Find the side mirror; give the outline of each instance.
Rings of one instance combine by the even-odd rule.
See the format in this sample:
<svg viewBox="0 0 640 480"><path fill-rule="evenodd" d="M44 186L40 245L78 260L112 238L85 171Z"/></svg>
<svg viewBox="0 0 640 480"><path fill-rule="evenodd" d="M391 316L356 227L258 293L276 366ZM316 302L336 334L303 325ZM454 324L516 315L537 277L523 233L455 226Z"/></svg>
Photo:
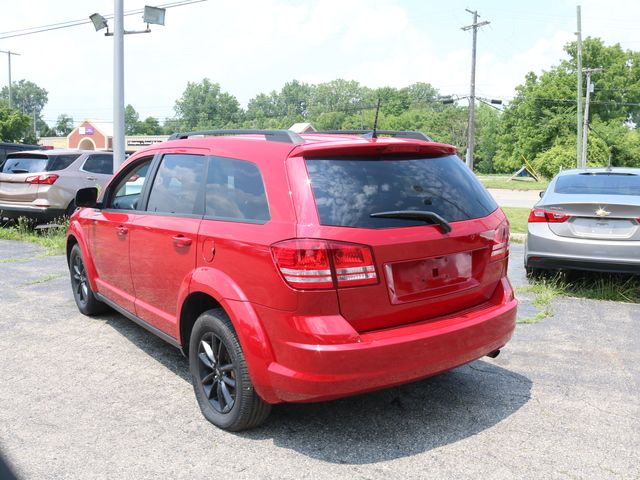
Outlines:
<svg viewBox="0 0 640 480"><path fill-rule="evenodd" d="M87 188L82 188L77 191L75 199L75 203L77 207L88 207L92 208L97 206L98 189L94 187L89 187Z"/></svg>

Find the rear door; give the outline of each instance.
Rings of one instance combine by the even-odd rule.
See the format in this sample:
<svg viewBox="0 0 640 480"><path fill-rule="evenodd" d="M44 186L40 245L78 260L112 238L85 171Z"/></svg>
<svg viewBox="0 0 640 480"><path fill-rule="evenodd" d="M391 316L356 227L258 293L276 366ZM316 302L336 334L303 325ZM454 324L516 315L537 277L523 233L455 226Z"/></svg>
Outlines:
<svg viewBox="0 0 640 480"><path fill-rule="evenodd" d="M456 156L422 157L375 157L307 158L305 162L317 210L318 227L313 232L303 227L300 236L311 236L371 246L379 280L376 285L345 288L337 288L341 313L360 332L420 321L463 310L486 302L492 295L499 280L504 274L505 262L497 262L493 250L498 234L506 241L506 221L494 201L473 175ZM451 230L433 220L418 220L407 218L379 218L371 214L385 214L410 217L415 212L434 214L444 220ZM506 242L500 253L506 253Z"/></svg>
<svg viewBox="0 0 640 480"><path fill-rule="evenodd" d="M153 176L145 212L132 223L130 228L131 276L136 295L135 310L137 315L150 324L177 339L177 302L181 292L188 290L190 277L196 263L197 236L204 210L204 190L207 158L202 151L194 150L187 153L165 153L161 158Z"/></svg>

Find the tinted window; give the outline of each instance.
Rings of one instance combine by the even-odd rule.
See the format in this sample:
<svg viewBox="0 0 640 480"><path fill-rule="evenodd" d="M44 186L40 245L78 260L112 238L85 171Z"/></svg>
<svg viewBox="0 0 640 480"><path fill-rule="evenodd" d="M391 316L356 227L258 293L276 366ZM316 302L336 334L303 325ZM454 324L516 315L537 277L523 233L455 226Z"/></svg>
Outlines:
<svg viewBox="0 0 640 480"><path fill-rule="evenodd" d="M472 173L456 155L436 158L400 159L371 158L307 159L306 162L321 224L330 225L369 228L399 227L425 224L416 220L371 218L371 213L405 210L418 210L435 212L449 222L484 217L496 209L497 204Z"/></svg>
<svg viewBox="0 0 640 480"><path fill-rule="evenodd" d="M147 210L153 212L157 212L177 214L201 214L203 201L203 181L205 170L205 163L206 157L195 155L187 155L169 154L164 156L152 185Z"/></svg>
<svg viewBox="0 0 640 480"><path fill-rule="evenodd" d="M48 160L48 156L22 156L10 156L3 165L2 173L31 173L42 172L46 170Z"/></svg>
<svg viewBox="0 0 640 480"><path fill-rule="evenodd" d="M47 171L56 171L65 169L73 163L81 154L66 154L64 155L54 155L50 156L49 164L47 166Z"/></svg>
<svg viewBox="0 0 640 480"><path fill-rule="evenodd" d="M82 169L86 171L98 174L102 174L111 175L113 172L113 159L112 155L102 154L97 155L92 155L88 157L83 166Z"/></svg>
<svg viewBox="0 0 640 480"><path fill-rule="evenodd" d="M267 200L261 173L256 165L247 161L218 157L211 157L210 161L206 189L206 216L222 219L253 222L266 222L270 218Z"/></svg>
<svg viewBox="0 0 640 480"><path fill-rule="evenodd" d="M556 181L555 188L555 193L566 194L608 195L640 195L640 175L617 173L605 173L596 173L565 175L559 176Z"/></svg>
<svg viewBox="0 0 640 480"><path fill-rule="evenodd" d="M132 169L127 172L121 179L115 188L109 207L116 209L134 210L138 209L142 188L150 165L152 160L152 156L143 160Z"/></svg>

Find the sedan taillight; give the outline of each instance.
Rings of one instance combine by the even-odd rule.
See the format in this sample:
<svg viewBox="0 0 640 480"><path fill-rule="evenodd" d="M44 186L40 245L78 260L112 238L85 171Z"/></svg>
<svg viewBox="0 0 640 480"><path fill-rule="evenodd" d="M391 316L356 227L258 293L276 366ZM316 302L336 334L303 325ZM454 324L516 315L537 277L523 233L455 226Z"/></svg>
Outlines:
<svg viewBox="0 0 640 480"><path fill-rule="evenodd" d="M295 239L279 242L271 246L273 260L284 279L291 287L304 290L309 289L321 289L368 285L377 283L378 279L371 248L364 245L314 239Z"/></svg>
<svg viewBox="0 0 640 480"><path fill-rule="evenodd" d="M546 210L537 208L531 209L528 219L528 223L561 223L567 221L571 216L566 214Z"/></svg>
<svg viewBox="0 0 640 480"><path fill-rule="evenodd" d="M51 185L60 177L56 174L43 174L27 177L25 180L26 183L34 184Z"/></svg>

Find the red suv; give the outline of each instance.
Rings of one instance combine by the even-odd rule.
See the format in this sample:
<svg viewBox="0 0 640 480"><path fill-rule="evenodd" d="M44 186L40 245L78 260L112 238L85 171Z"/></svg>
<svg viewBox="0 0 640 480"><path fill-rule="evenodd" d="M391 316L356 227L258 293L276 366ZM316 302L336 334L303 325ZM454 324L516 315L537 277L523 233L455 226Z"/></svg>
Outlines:
<svg viewBox="0 0 640 480"><path fill-rule="evenodd" d="M254 427L266 419L272 403L328 400L414 381L496 353L513 335L517 303L507 277L509 231L506 216L449 145L435 143L417 132L384 132L388 137L330 133L296 134L289 131L198 131L174 136L167 142L141 150L125 162L98 198L97 188L82 189L75 200L82 208L72 216L66 248L75 300L81 312L90 315L111 307L182 350L188 358L196 397L204 416L216 426L233 431Z"/></svg>

